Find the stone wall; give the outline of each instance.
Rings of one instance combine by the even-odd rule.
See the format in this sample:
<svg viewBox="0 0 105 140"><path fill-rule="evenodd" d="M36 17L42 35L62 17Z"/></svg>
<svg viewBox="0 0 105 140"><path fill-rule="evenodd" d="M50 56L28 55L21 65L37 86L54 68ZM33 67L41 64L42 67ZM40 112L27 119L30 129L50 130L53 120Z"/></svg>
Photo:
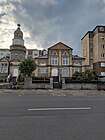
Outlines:
<svg viewBox="0 0 105 140"><path fill-rule="evenodd" d="M24 89L53 89L53 78L50 78L50 83L32 83L32 78L28 77L24 79L26 80L25 81L23 86L21 87Z"/></svg>
<svg viewBox="0 0 105 140"><path fill-rule="evenodd" d="M96 90L97 88L97 83L71 83L73 82L69 83L65 83L65 78L62 78L62 89L66 89L75 90L87 90L85 89L90 90Z"/></svg>

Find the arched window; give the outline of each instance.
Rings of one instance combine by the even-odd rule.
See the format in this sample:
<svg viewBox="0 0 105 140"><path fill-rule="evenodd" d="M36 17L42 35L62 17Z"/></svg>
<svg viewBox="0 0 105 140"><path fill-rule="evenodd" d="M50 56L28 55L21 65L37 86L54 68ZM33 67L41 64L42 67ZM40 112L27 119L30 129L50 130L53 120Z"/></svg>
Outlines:
<svg viewBox="0 0 105 140"><path fill-rule="evenodd" d="M69 77L69 68L65 67L63 68L62 69L62 77Z"/></svg>
<svg viewBox="0 0 105 140"><path fill-rule="evenodd" d="M63 56L69 56L69 54L65 51L63 54Z"/></svg>
<svg viewBox="0 0 105 140"><path fill-rule="evenodd" d="M16 60L18 56L16 55L18 54L15 54L15 58Z"/></svg>
<svg viewBox="0 0 105 140"><path fill-rule="evenodd" d="M62 65L69 65L69 54L65 51L62 56Z"/></svg>
<svg viewBox="0 0 105 140"><path fill-rule="evenodd" d="M57 52L53 51L55 52L52 52L52 55L57 55Z"/></svg>
<svg viewBox="0 0 105 140"><path fill-rule="evenodd" d="M58 64L58 60L57 56L53 56L52 58L51 56L51 65L57 65Z"/></svg>
<svg viewBox="0 0 105 140"><path fill-rule="evenodd" d="M23 55L21 54L20 56L20 60L23 60Z"/></svg>

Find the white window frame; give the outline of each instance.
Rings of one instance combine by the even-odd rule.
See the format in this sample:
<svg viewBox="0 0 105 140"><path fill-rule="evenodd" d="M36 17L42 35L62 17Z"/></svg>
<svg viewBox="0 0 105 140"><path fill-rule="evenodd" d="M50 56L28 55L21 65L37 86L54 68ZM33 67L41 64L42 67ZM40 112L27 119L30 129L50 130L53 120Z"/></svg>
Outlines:
<svg viewBox="0 0 105 140"><path fill-rule="evenodd" d="M101 49L105 49L105 44L101 44Z"/></svg>
<svg viewBox="0 0 105 140"><path fill-rule="evenodd" d="M80 68L79 67L75 67L73 68L74 74L76 72L80 72Z"/></svg>
<svg viewBox="0 0 105 140"><path fill-rule="evenodd" d="M51 57L51 65L58 65L58 58L56 57Z"/></svg>
<svg viewBox="0 0 105 140"><path fill-rule="evenodd" d="M104 31L104 27L99 27L100 32L101 31Z"/></svg>
<svg viewBox="0 0 105 140"><path fill-rule="evenodd" d="M105 54L103 54L105 53L101 54L101 58L105 58Z"/></svg>
<svg viewBox="0 0 105 140"><path fill-rule="evenodd" d="M104 76L105 76L105 72L101 72L101 75Z"/></svg>
<svg viewBox="0 0 105 140"><path fill-rule="evenodd" d="M101 65L101 67L105 67L105 62L102 62Z"/></svg>
<svg viewBox="0 0 105 140"><path fill-rule="evenodd" d="M105 38L103 35L100 35L99 38L100 40L104 40Z"/></svg>
<svg viewBox="0 0 105 140"><path fill-rule="evenodd" d="M62 65L69 65L69 57L63 57L62 60Z"/></svg>
<svg viewBox="0 0 105 140"><path fill-rule="evenodd" d="M62 77L69 77L69 68L68 67L64 67L63 69L62 67Z"/></svg>
<svg viewBox="0 0 105 140"><path fill-rule="evenodd" d="M40 67L39 69L39 73L42 74L46 74L47 72L47 67Z"/></svg>

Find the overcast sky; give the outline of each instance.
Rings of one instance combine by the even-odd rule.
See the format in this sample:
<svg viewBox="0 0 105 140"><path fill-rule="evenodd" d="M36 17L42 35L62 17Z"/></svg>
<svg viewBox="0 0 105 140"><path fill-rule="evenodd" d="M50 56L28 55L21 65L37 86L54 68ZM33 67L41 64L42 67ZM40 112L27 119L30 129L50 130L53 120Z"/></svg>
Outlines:
<svg viewBox="0 0 105 140"><path fill-rule="evenodd" d="M24 34L25 45L27 49L31 48L35 48L37 49L44 48L46 49L55 44L58 42L62 42L74 49L73 50L73 54L77 54L80 55L82 54L81 49L81 39L85 34L87 31L92 30L94 29L96 25L105 25L105 0L0 0L0 48L8 48L12 44L13 34L17 27L17 23L21 23L21 28Z"/></svg>

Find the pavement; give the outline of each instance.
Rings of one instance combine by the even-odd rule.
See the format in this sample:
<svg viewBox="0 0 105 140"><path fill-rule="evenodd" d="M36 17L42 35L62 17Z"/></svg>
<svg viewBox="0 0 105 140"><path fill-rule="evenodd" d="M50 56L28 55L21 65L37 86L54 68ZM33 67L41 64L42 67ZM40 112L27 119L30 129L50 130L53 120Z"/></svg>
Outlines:
<svg viewBox="0 0 105 140"><path fill-rule="evenodd" d="M25 90L21 89L23 90L17 89L18 90L4 89L0 89L0 94L17 94L21 95L24 94L32 94L41 95L45 95L60 96L92 96L96 95L105 96L105 91L103 90L100 91L96 90L64 90L60 89L48 90L43 90L39 89L37 90L33 89L29 90Z"/></svg>
<svg viewBox="0 0 105 140"><path fill-rule="evenodd" d="M72 90L74 91L68 90L69 91L63 90L0 90L0 140L105 140L105 100L104 91L98 91L78 90L80 91Z"/></svg>

